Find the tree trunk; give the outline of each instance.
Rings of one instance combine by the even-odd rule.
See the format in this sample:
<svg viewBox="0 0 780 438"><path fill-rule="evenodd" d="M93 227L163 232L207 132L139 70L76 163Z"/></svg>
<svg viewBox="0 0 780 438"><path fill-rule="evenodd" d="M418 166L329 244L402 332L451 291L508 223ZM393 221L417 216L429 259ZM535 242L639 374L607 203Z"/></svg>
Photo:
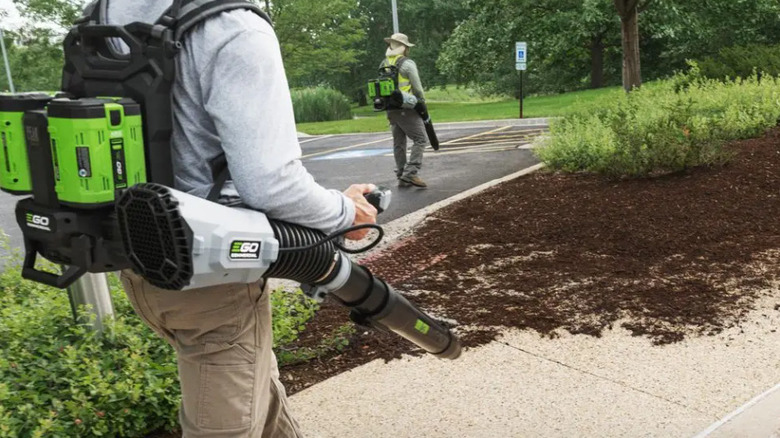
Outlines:
<svg viewBox="0 0 780 438"><path fill-rule="evenodd" d="M605 48L601 37L594 36L591 42L591 88L594 89L600 88L604 86L604 54Z"/></svg>
<svg viewBox="0 0 780 438"><path fill-rule="evenodd" d="M635 3L631 10L627 10L625 15L621 14L622 39L623 59L623 83L624 89L628 92L635 88L640 87L642 83L641 76L639 39L639 30L638 23L639 13Z"/></svg>

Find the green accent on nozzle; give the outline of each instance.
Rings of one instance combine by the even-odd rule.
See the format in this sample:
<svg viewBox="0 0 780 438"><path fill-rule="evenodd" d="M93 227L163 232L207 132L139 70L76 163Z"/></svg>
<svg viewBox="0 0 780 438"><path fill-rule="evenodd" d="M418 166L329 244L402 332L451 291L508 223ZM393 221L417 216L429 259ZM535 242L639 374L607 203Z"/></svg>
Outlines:
<svg viewBox="0 0 780 438"><path fill-rule="evenodd" d="M415 329L419 332L423 334L428 334L429 330L430 330L430 326L422 320L418 319L415 324Z"/></svg>

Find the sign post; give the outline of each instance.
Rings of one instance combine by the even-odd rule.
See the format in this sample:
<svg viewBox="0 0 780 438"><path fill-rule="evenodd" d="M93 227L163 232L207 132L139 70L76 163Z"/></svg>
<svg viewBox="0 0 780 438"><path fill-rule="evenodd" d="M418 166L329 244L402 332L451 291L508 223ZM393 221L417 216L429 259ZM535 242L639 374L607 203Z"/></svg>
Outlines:
<svg viewBox="0 0 780 438"><path fill-rule="evenodd" d="M519 98L520 112L519 116L521 120L524 118L523 110L524 94L523 84L524 80L524 72L527 68L527 42L516 42L515 51L515 60L516 68L520 73L520 89Z"/></svg>

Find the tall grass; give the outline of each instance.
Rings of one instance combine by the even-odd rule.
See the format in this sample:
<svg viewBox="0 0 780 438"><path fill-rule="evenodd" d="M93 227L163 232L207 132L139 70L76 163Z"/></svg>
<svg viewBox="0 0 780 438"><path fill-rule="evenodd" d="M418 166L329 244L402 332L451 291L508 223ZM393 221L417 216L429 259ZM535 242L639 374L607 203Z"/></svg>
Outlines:
<svg viewBox="0 0 780 438"><path fill-rule="evenodd" d="M352 118L351 105L349 99L341 93L331 88L318 87L314 88L294 89L291 92L296 123L329 121L350 119Z"/></svg>
<svg viewBox="0 0 780 438"><path fill-rule="evenodd" d="M694 166L723 163L731 157L724 146L727 141L761 136L769 127L777 125L780 114L780 79L766 76L760 80L755 76L742 80L722 82L699 77L695 71L621 96L598 111L574 114L552 123L550 136L535 153L552 168L569 172L586 171L599 173L614 177L642 177L660 173L680 171Z"/></svg>

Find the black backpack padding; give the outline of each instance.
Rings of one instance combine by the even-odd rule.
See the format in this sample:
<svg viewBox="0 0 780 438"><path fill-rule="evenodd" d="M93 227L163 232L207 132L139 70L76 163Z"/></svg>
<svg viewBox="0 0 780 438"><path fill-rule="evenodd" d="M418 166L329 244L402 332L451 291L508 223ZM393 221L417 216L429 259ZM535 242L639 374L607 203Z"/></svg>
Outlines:
<svg viewBox="0 0 780 438"><path fill-rule="evenodd" d="M101 17L105 16L107 0L97 0L87 7L84 14L70 31L64 41L65 63L63 70L62 90L76 98L106 96L130 97L141 105L148 181L174 187L174 180L171 151L172 119L171 91L176 75L175 58L188 31L209 18L226 11L238 9L246 9L254 12L270 23L268 16L256 5L244 0L175 0L170 8L153 24L136 22L122 26L101 24ZM112 48L112 39L121 39L129 48L129 53L123 55Z"/></svg>

